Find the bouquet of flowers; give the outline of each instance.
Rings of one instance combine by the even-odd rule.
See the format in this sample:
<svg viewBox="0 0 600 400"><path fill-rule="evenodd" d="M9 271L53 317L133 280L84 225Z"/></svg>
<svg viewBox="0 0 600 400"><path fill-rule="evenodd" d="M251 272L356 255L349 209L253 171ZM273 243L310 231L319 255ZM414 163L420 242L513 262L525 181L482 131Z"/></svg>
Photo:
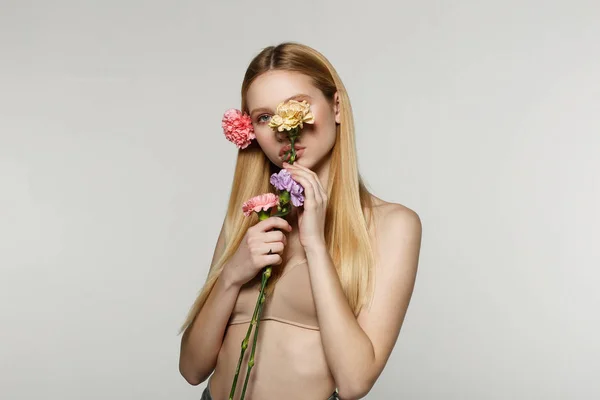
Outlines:
<svg viewBox="0 0 600 400"><path fill-rule="evenodd" d="M245 216L249 216L256 212L260 221L273 216L282 217L290 213L292 206L298 207L302 206L304 201L303 192L304 188L292 178L287 170L283 169L279 172L270 176L270 182L275 188L278 194L270 193L261 194L247 200L242 206L242 210ZM296 159L295 143L300 135L304 123L314 124L314 117L310 110L310 105L305 101L289 100L278 105L276 112L269 122L269 127L279 132L284 132L290 142L290 149L283 155L289 164L293 164ZM229 399L233 400L241 365L253 327L256 328L254 335L251 352L241 398L244 399L250 373L255 363L254 357L262 308L265 301L265 288L272 271L272 267L268 266L263 269L261 285L252 319L245 338L241 345L241 352L230 392ZM226 138L241 149L245 149L255 137L251 117L236 109L230 109L225 112L222 121L222 126ZM271 214L276 207L276 212Z"/></svg>

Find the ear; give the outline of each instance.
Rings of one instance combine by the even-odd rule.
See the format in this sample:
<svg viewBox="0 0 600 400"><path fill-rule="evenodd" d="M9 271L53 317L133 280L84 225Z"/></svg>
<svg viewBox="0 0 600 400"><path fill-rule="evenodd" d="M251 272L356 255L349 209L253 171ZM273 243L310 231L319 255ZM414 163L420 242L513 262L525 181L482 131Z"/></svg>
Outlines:
<svg viewBox="0 0 600 400"><path fill-rule="evenodd" d="M341 115L340 98L338 93L336 90L336 92L334 95L334 104L335 122L340 125Z"/></svg>

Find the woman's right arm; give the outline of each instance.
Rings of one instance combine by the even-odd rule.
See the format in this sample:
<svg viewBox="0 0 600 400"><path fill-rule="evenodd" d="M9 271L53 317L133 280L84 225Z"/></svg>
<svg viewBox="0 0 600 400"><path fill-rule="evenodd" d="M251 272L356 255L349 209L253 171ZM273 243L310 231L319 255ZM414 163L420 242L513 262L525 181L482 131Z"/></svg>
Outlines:
<svg viewBox="0 0 600 400"><path fill-rule="evenodd" d="M180 372L185 379L192 385L197 385L207 379L214 370L230 316L236 303L239 292L242 286L258 274L265 266L281 264L282 260L281 255L287 242L284 231L290 232L292 228L287 221L279 217L272 217L259 222L248 229L240 245L235 253L223 267L222 271L206 301L193 322L185 331L182 337L179 366ZM223 223L211 263L211 268L224 252L225 248L224 225Z"/></svg>
<svg viewBox="0 0 600 400"><path fill-rule="evenodd" d="M241 286L228 279L226 275L222 273L216 282L214 287L194 321L185 331L182 337L180 353L179 368L181 374L191 385L197 385L206 380L214 370L222 343L226 327L236 301ZM224 227L222 227L215 249L211 263L211 267L221 255L225 248Z"/></svg>

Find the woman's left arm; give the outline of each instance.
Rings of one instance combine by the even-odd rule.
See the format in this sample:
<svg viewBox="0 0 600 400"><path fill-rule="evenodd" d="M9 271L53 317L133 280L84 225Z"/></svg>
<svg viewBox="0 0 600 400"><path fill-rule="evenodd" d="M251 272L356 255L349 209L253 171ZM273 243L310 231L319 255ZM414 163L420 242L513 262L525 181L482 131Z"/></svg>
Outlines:
<svg viewBox="0 0 600 400"><path fill-rule="evenodd" d="M420 252L422 228L419 216L412 210L393 204L386 206L387 210L377 218L377 240L375 249L377 262L374 269L375 281L373 299L369 307L364 306L357 318L348 304L335 268L326 246L322 230L327 199L316 174L305 167L285 165L292 175L305 188L305 201L299 224L308 263L310 279L326 358L342 399L356 399L364 397L371 389L384 368L396 342L413 292Z"/></svg>
<svg viewBox="0 0 600 400"><path fill-rule="evenodd" d="M390 211L388 216L381 218L381 230L377 233L381 243L377 247L379 261L374 269L375 284L372 302L370 308L363 308L356 318L347 301L333 263L325 245L306 248L311 283L325 354L342 399L356 399L364 397L371 389L385 366L398 337L411 297L416 276L421 237L421 223L417 214L409 210L397 210Z"/></svg>

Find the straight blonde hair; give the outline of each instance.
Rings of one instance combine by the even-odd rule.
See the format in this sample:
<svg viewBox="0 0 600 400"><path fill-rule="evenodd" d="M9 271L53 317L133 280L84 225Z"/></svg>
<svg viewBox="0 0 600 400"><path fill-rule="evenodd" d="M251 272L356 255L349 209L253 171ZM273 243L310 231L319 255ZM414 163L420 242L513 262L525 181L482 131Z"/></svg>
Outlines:
<svg viewBox="0 0 600 400"><path fill-rule="evenodd" d="M340 280L346 298L355 316L372 299L374 282L373 273L375 258L369 233L372 222L373 204L371 194L366 187L358 169L354 122L349 96L340 78L331 63L320 53L309 46L292 42L286 42L264 48L250 63L245 74L241 90L241 111L248 113L247 92L252 82L261 74L273 70L282 70L302 73L312 78L314 86L320 89L333 107L334 93L339 93L341 118L337 128L337 136L331 155L331 162L328 181L326 185L328 200L325 225L325 237L328 250ZM278 170L254 140L248 148L239 150L226 214L223 226L224 238L224 249L211 265L204 285L188 313L179 333L191 326L209 296L225 265L235 253L248 228L259 222L257 216L245 217L240 209L244 201L256 195L274 191L269 182L270 175ZM268 297L281 273L280 268L274 267L272 275L265 289Z"/></svg>

